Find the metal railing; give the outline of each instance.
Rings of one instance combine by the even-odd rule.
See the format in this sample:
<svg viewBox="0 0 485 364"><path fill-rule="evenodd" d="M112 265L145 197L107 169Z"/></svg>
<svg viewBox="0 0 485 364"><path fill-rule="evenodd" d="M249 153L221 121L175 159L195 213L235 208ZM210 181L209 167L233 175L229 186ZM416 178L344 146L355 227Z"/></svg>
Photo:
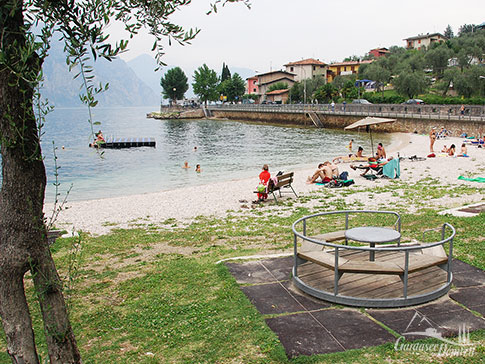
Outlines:
<svg viewBox="0 0 485 364"><path fill-rule="evenodd" d="M209 105L208 109L216 111L256 112L293 113L302 113L313 112L331 115L372 116L418 119L453 120L465 120L485 122L485 106L471 105L465 106L465 110L461 111L461 105L414 105L392 104L375 104L367 105L350 103L348 104L336 104L333 106L330 104L231 104Z"/></svg>
<svg viewBox="0 0 485 364"><path fill-rule="evenodd" d="M405 245L400 244L388 246L374 247L347 245L347 240L345 245L323 241L307 235L307 222L316 217L335 215L345 215L345 231L351 227L349 219L350 215L367 214L380 214L396 216L396 220L393 225L394 230L401 231L401 220L399 214L389 211L347 210L318 213L303 217L295 221L292 226L294 237L294 256L293 279L296 286L305 292L318 298L340 304L355 306L374 307L397 307L413 305L423 303L439 297L446 293L450 288L452 280L451 266L453 253L453 242L456 232L452 225L445 223L440 228L427 230L422 234L434 230L441 230L441 240L436 242ZM394 252L403 254L404 262L404 269L401 278L403 285L403 296L392 298L371 298L363 297L343 296L338 293L338 281L343 273L339 273L339 257L346 249L356 252L360 251L379 252ZM408 295L408 284L409 266L414 257L411 253L425 250L444 245L445 243L449 243L446 267L442 267L446 272L446 282L441 286L431 291L417 295ZM320 246L324 249L325 247L332 248L335 261L334 268L334 292L322 290L305 283L298 273L298 266L306 261L298 256L298 239Z"/></svg>

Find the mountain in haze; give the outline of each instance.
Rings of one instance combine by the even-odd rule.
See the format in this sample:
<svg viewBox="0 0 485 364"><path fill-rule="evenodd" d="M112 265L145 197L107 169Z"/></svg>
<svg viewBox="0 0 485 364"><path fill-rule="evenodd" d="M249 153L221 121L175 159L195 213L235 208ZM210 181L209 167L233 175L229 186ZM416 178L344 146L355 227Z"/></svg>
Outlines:
<svg viewBox="0 0 485 364"><path fill-rule="evenodd" d="M98 59L94 66L95 85L109 83L109 89L95 97L99 100L99 106L151 106L160 104L160 96L141 80L125 61L118 58L110 62L104 59ZM50 104L59 107L77 107L83 105L79 99L80 87L83 81L79 78L73 79L74 75L80 70L75 68L72 72L69 72L65 59L61 42L53 41L49 54L43 65L44 79L44 83L41 91L42 97L48 99Z"/></svg>
<svg viewBox="0 0 485 364"><path fill-rule="evenodd" d="M153 92L160 96L162 89L160 84L161 78L165 70L170 68L164 67L155 72L158 66L156 60L151 56L147 54L143 54L127 62L127 64L140 79L153 90Z"/></svg>

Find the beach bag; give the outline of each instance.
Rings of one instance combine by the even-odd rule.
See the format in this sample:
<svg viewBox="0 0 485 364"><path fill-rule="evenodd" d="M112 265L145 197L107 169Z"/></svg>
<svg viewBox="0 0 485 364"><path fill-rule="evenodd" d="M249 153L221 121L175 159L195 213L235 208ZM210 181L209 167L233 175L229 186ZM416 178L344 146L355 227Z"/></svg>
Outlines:
<svg viewBox="0 0 485 364"><path fill-rule="evenodd" d="M257 192L260 193L265 193L266 191L266 186L263 184L259 184L257 187Z"/></svg>
<svg viewBox="0 0 485 364"><path fill-rule="evenodd" d="M339 175L339 179L342 180L347 180L348 178L348 172L345 171L343 172Z"/></svg>

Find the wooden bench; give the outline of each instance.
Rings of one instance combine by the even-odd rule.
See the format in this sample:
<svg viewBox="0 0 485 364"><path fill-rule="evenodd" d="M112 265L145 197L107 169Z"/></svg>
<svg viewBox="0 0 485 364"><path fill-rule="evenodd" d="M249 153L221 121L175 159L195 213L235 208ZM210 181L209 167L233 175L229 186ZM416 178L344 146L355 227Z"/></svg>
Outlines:
<svg viewBox="0 0 485 364"><path fill-rule="evenodd" d="M404 259L404 254L402 262L390 262L368 261L364 261L348 259L343 257L339 257L337 270L339 280L343 273L378 274L382 274L399 275L402 280L405 272ZM447 254L433 255L421 253L409 253L408 273L416 272L434 266L440 266L448 262ZM298 252L298 258L309 261L335 271L335 256L331 253L320 250L311 250Z"/></svg>
<svg viewBox="0 0 485 364"><path fill-rule="evenodd" d="M47 234L48 244L51 245L54 243L55 243L56 239L62 235L62 231L60 230L51 230L47 232Z"/></svg>
<svg viewBox="0 0 485 364"><path fill-rule="evenodd" d="M269 181L268 180L268 185L267 190L269 195L270 192L273 196L276 202L278 202L275 192L278 191L280 196L281 197L282 197L281 192L282 194L281 189L284 188L290 188L297 198L298 198L298 196L292 187L293 179L294 172L289 172L275 177L277 178L277 182L275 183L271 177ZM257 193L257 191L254 192Z"/></svg>
<svg viewBox="0 0 485 364"><path fill-rule="evenodd" d="M345 230L339 230L341 231L330 232L313 236L310 238L324 242L333 242L341 240L345 240ZM305 240L303 240L300 250L301 252L314 251L320 251L324 249L324 246L322 245Z"/></svg>

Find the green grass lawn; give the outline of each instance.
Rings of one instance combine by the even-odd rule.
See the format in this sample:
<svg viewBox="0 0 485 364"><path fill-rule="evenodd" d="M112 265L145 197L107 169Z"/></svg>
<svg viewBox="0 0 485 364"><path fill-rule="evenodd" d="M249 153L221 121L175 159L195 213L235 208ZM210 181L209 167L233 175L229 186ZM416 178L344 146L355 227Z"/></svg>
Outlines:
<svg viewBox="0 0 485 364"><path fill-rule="evenodd" d="M327 203L329 195L340 196L361 191L357 186L347 189L323 191L302 197L299 202L289 199L279 212L272 212L265 206L243 213L232 213L226 218L200 218L188 227L172 219L164 228L154 226L125 230L114 230L111 234L97 237L83 235L80 243L82 248L76 255L72 247L79 242L76 238L60 239L51 247L60 272L66 279L66 288L72 322L84 363L390 363L484 363L485 331L472 333L471 338L477 345L475 353L469 357L440 357L394 350L393 344L333 354L304 357L288 360L277 337L266 325L264 319L250 303L224 265L215 262L226 257L290 251L292 246L291 224L298 218L308 214L330 209L352 209L360 206L347 206L343 198L338 198L331 204ZM374 196L384 193L399 194L401 203L386 208L401 213L403 235L409 239L419 237L422 231L448 222L456 228L457 234L454 244L455 257L485 270L485 216L462 218L438 215L435 210L421 201L455 194L477 193L475 188L459 187L440 187L421 181L412 186L391 183L372 191ZM42 359L46 359L46 348L42 333L39 309L35 301L30 278L26 278L38 346ZM0 363L10 363L3 335L0 341ZM326 228L330 229L339 222L329 220ZM308 203L321 200L317 207L309 208ZM410 205L417 207L418 212L407 212ZM433 343L432 339L423 342Z"/></svg>

